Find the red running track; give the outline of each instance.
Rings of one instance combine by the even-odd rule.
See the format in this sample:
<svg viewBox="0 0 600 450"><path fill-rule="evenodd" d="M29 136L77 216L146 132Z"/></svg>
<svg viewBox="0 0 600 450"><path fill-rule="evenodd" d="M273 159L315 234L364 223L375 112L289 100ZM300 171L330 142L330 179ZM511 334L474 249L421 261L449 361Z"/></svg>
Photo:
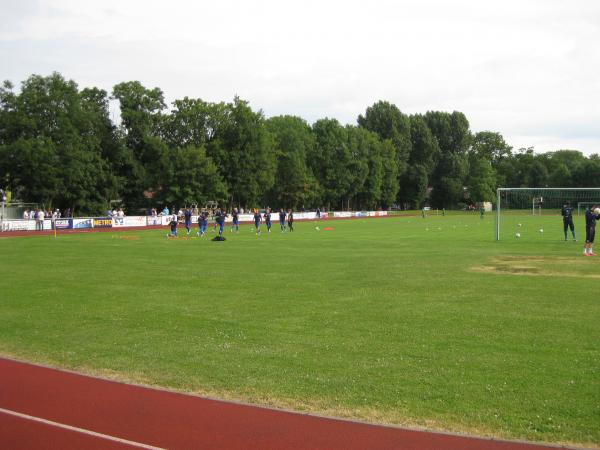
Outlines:
<svg viewBox="0 0 600 450"><path fill-rule="evenodd" d="M373 425L220 401L106 380L11 360L0 358L0 447L14 450L29 449L133 449L138 448L201 449L329 449L375 449L418 450L448 449L473 450L532 450L551 449L556 447L516 442L480 439L457 435L434 433Z"/></svg>

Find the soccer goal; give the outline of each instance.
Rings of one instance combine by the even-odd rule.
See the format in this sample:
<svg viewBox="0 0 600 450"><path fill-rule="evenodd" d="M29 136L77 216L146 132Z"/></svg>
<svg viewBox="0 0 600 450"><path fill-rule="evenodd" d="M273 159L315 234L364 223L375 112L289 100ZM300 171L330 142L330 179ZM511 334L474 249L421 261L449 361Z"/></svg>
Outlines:
<svg viewBox="0 0 600 450"><path fill-rule="evenodd" d="M577 215L584 215L587 208L597 204L600 204L600 196L594 201L588 201L578 202L577 205Z"/></svg>
<svg viewBox="0 0 600 450"><path fill-rule="evenodd" d="M517 238L533 238L540 239L544 237L545 229L549 224L560 229L561 223L557 220L561 215L561 209L565 204L569 203L573 209L577 208L578 214L587 207L596 204L600 204L600 187L594 188L498 188L496 206L496 240L509 236ZM544 212L542 217L542 207Z"/></svg>

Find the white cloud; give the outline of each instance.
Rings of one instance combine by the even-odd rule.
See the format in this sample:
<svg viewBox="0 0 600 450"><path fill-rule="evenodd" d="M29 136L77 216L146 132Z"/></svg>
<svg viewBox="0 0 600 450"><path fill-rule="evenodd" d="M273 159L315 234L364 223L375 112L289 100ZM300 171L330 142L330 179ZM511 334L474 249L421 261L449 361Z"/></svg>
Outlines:
<svg viewBox="0 0 600 450"><path fill-rule="evenodd" d="M514 147L535 145L538 151L554 150L554 146L579 149L586 153L600 152L600 50L600 3L594 0L476 1L415 0L366 2L341 0L290 2L272 0L207 2L203 1L125 1L82 2L71 0L41 0L11 4L0 16L0 54L5 69L3 77L19 82L32 73L47 73L55 69L84 86L95 85L108 90L117 82L136 79L150 87L160 86L169 101L186 95L213 101L229 100L236 94L250 101L254 108L262 108L267 115L296 114L312 121L322 117L334 117L345 123L354 123L358 115L378 99L390 100L407 113L420 113L430 110L464 111L474 130L499 130Z"/></svg>

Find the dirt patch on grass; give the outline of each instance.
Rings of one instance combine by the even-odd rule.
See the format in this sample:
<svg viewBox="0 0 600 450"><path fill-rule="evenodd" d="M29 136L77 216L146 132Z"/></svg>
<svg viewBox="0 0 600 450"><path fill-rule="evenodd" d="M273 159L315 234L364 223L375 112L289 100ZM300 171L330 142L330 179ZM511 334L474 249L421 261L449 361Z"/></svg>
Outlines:
<svg viewBox="0 0 600 450"><path fill-rule="evenodd" d="M585 278L600 279L600 272L597 267L597 263L589 258L577 257L559 257L537 256L499 256L493 258L484 265L473 267L469 270L476 272L484 273L518 275L566 277Z"/></svg>

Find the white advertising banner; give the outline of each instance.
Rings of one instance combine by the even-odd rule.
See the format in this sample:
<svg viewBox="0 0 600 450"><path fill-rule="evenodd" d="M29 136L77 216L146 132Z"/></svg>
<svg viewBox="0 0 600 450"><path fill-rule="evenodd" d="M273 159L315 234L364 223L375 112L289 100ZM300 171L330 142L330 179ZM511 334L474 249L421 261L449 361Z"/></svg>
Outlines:
<svg viewBox="0 0 600 450"><path fill-rule="evenodd" d="M149 226L163 225L162 224L162 216L149 216L148 215L146 224Z"/></svg>
<svg viewBox="0 0 600 450"><path fill-rule="evenodd" d="M113 227L143 227L147 225L147 220L146 216L127 216L123 217L112 217Z"/></svg>
<svg viewBox="0 0 600 450"><path fill-rule="evenodd" d="M2 222L2 231L34 231L36 228L36 220L6 220Z"/></svg>
<svg viewBox="0 0 600 450"><path fill-rule="evenodd" d="M346 218L353 217L353 212L333 212L333 217L336 218Z"/></svg>

